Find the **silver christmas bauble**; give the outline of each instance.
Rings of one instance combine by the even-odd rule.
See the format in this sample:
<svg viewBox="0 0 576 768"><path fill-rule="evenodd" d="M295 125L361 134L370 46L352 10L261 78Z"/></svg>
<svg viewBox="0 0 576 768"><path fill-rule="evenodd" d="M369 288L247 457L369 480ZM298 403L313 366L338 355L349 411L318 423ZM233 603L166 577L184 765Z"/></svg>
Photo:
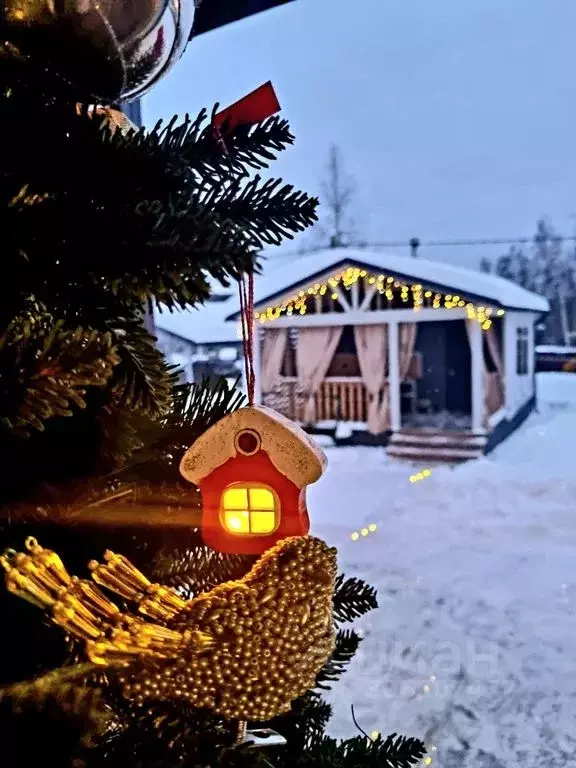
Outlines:
<svg viewBox="0 0 576 768"><path fill-rule="evenodd" d="M191 33L195 12L195 0L0 0L0 42L6 43L19 55L34 61L46 71L86 94L86 98L109 103L134 98L143 94L165 75L183 52Z"/></svg>

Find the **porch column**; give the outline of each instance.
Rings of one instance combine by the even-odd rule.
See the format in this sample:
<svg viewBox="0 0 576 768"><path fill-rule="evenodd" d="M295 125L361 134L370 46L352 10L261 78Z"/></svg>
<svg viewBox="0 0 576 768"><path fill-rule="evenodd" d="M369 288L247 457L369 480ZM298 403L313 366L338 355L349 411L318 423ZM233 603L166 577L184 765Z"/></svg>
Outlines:
<svg viewBox="0 0 576 768"><path fill-rule="evenodd" d="M400 381L399 358L399 326L398 322L388 322L388 333L389 385L390 411L390 426L393 433L398 432L401 427Z"/></svg>
<svg viewBox="0 0 576 768"><path fill-rule="evenodd" d="M484 370L483 347L482 329L480 323L475 320L469 321L469 333L471 356L471 374L472 432L484 434Z"/></svg>

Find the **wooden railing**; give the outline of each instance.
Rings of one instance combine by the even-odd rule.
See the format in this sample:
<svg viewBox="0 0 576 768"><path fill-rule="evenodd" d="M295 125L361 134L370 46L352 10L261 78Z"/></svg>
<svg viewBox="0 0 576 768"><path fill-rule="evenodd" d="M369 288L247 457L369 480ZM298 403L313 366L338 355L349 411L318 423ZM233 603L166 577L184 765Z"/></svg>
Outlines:
<svg viewBox="0 0 576 768"><path fill-rule="evenodd" d="M365 422L367 418L366 411L366 391L361 379L351 378L349 379L329 379L325 380L320 390L315 397L316 421L332 420L354 422Z"/></svg>
<svg viewBox="0 0 576 768"><path fill-rule="evenodd" d="M315 396L315 416L314 423L327 421L365 422L367 418L367 399L366 390L360 378L329 378L324 381L319 391ZM277 386L274 391L265 397L264 404L275 409L292 420L304 423L304 395L295 378L285 378Z"/></svg>

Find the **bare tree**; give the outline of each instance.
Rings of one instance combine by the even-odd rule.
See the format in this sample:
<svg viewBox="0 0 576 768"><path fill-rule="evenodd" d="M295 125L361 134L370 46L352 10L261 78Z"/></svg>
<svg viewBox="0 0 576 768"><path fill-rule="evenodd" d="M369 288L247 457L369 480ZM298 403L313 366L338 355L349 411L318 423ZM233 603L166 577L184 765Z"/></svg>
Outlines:
<svg viewBox="0 0 576 768"><path fill-rule="evenodd" d="M354 224L350 212L356 190L356 186L353 180L345 171L341 151L336 144L331 144L329 151L329 155L325 170L325 174L321 189L322 193L321 201L326 212L325 218L320 224L318 229L331 248L344 247L351 244Z"/></svg>

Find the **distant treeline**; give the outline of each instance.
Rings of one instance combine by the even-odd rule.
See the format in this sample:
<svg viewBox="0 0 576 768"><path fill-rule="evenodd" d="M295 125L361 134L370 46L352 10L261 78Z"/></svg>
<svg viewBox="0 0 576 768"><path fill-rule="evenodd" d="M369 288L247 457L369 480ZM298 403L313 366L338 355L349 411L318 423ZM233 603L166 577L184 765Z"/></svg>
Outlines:
<svg viewBox="0 0 576 768"><path fill-rule="evenodd" d="M551 311L539 336L540 343L566 346L576 343L576 246L574 242L568 243L555 233L552 227L544 220L539 220L533 240L529 245L515 245L495 260L483 258L481 262L481 268L484 272L493 273L513 281L525 288L545 296L550 304Z"/></svg>

